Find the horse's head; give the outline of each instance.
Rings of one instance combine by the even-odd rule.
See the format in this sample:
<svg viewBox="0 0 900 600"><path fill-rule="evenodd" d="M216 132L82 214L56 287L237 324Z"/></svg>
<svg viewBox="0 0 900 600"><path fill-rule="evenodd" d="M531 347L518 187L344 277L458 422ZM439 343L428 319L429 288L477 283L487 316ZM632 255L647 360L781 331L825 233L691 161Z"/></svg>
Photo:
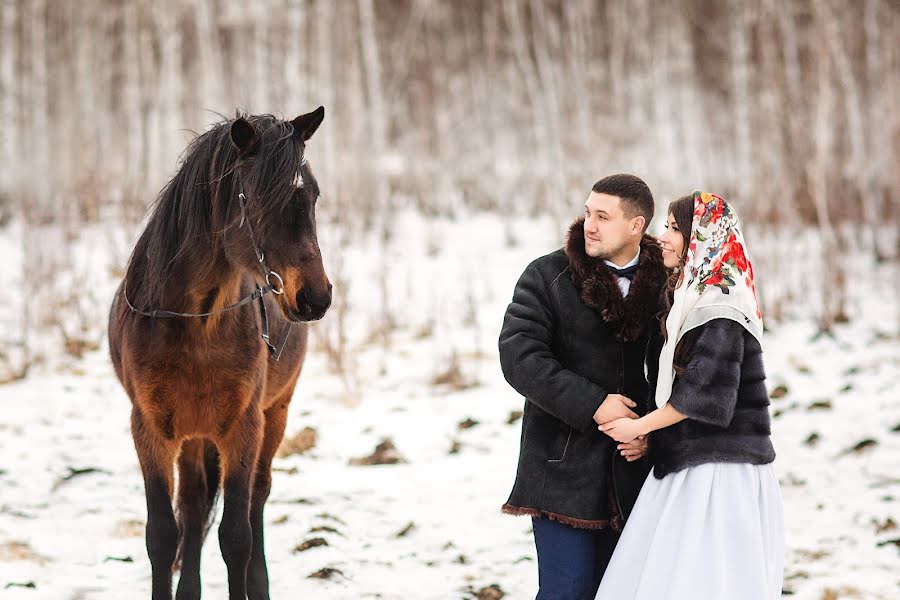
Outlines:
<svg viewBox="0 0 900 600"><path fill-rule="evenodd" d="M231 198L225 241L225 252L229 261L252 273L254 277L262 278L265 270L275 272L268 275L268 282L284 292L277 297L284 315L291 321L310 321L320 319L331 305L332 286L325 272L317 238L315 208L319 195L319 188L305 155L306 144L324 119L324 108L320 107L287 123L270 116L239 117L230 124L230 139L238 155L235 167L234 194L244 193L244 207L240 207L238 198Z"/></svg>

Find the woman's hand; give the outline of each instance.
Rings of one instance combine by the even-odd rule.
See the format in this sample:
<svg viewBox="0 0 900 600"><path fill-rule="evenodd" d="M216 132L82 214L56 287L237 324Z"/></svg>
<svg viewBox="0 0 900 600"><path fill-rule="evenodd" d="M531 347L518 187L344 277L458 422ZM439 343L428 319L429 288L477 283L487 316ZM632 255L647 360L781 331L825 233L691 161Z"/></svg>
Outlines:
<svg viewBox="0 0 900 600"><path fill-rule="evenodd" d="M605 433L618 442L625 443L630 442L636 438L647 433L644 429L644 424L641 419L620 418L600 426L599 430Z"/></svg>

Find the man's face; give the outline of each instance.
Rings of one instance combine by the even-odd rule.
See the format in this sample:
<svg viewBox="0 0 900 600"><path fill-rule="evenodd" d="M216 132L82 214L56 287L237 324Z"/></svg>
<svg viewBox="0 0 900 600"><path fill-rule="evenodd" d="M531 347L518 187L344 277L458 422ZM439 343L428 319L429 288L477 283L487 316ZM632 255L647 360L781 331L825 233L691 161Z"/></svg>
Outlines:
<svg viewBox="0 0 900 600"><path fill-rule="evenodd" d="M618 257L626 248L635 243L635 235L639 241L642 234L643 224L643 217L628 218L622 209L621 200L618 196L592 192L585 204L584 222L585 252L589 257L611 260ZM625 260L629 260L632 256L628 256Z"/></svg>

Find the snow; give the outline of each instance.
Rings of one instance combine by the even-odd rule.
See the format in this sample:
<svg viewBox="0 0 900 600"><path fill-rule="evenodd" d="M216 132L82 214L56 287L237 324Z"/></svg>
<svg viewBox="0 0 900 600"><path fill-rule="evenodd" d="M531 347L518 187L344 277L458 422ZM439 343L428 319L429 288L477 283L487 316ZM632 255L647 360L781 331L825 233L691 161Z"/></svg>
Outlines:
<svg viewBox="0 0 900 600"><path fill-rule="evenodd" d="M538 574L528 519L500 514L515 475L521 421L507 422L523 401L504 381L497 362L496 337L516 279L531 260L559 246L566 223L520 216L475 215L453 220L404 212L354 238L333 224L320 224L323 251L339 302L314 330L314 343L291 407L287 436L311 426L319 436L308 453L276 459L273 489L266 510L266 545L273 598L464 598L495 583L512 599L534 597ZM78 359L61 351L57 328L33 327L30 339L42 358L23 379L0 385L0 583L3 598L146 598L149 594L150 570L143 539L145 508L142 482L129 431L130 402L110 369L105 346L105 312L117 282L114 274L136 233L101 227L80 233L65 254L66 276L46 282L46 289L66 298L66 288L88 282L92 291L79 310L89 339L104 341ZM857 269L849 306L851 321L816 339L813 319L796 316L784 323L771 323L764 343L770 390L784 384L788 393L773 400L773 435L785 503L787 535L786 589L798 600L849 598L886 599L900 595L900 544L877 544L900 538L898 506L900 437L900 339L897 326L896 262ZM6 289L22 289L26 270L22 227L14 224L0 231L0 249L16 269L3 269L0 282ZM213 529L204 548L202 576L204 597L224 597L227 577ZM325 336L335 336L340 302L345 304L348 372L338 374L323 347ZM350 459L370 454L378 442L390 438L406 462L397 465L349 466ZM3 343L19 340L23 297L16 295L0 311ZM459 371L448 385L435 384L456 359ZM299 543L322 536L328 544L294 552ZM307 577L325 567L340 571L327 579ZM11 342L4 351L13 362L20 355ZM849 449L868 438L876 443L857 452ZM54 245L41 251L51 256L61 239L47 234ZM813 431L820 436L814 446L804 443ZM69 478L70 469L96 469ZM460 429L467 418L478 424Z"/></svg>

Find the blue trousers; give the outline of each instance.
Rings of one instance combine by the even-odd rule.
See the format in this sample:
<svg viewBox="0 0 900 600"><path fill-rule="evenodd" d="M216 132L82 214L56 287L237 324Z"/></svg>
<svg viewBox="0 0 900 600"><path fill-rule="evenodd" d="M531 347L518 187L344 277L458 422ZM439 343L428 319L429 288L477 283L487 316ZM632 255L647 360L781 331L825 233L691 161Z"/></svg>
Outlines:
<svg viewBox="0 0 900 600"><path fill-rule="evenodd" d="M547 518L532 518L539 573L539 587L536 600L593 600L619 537L619 533L607 528L598 530L579 529Z"/></svg>

